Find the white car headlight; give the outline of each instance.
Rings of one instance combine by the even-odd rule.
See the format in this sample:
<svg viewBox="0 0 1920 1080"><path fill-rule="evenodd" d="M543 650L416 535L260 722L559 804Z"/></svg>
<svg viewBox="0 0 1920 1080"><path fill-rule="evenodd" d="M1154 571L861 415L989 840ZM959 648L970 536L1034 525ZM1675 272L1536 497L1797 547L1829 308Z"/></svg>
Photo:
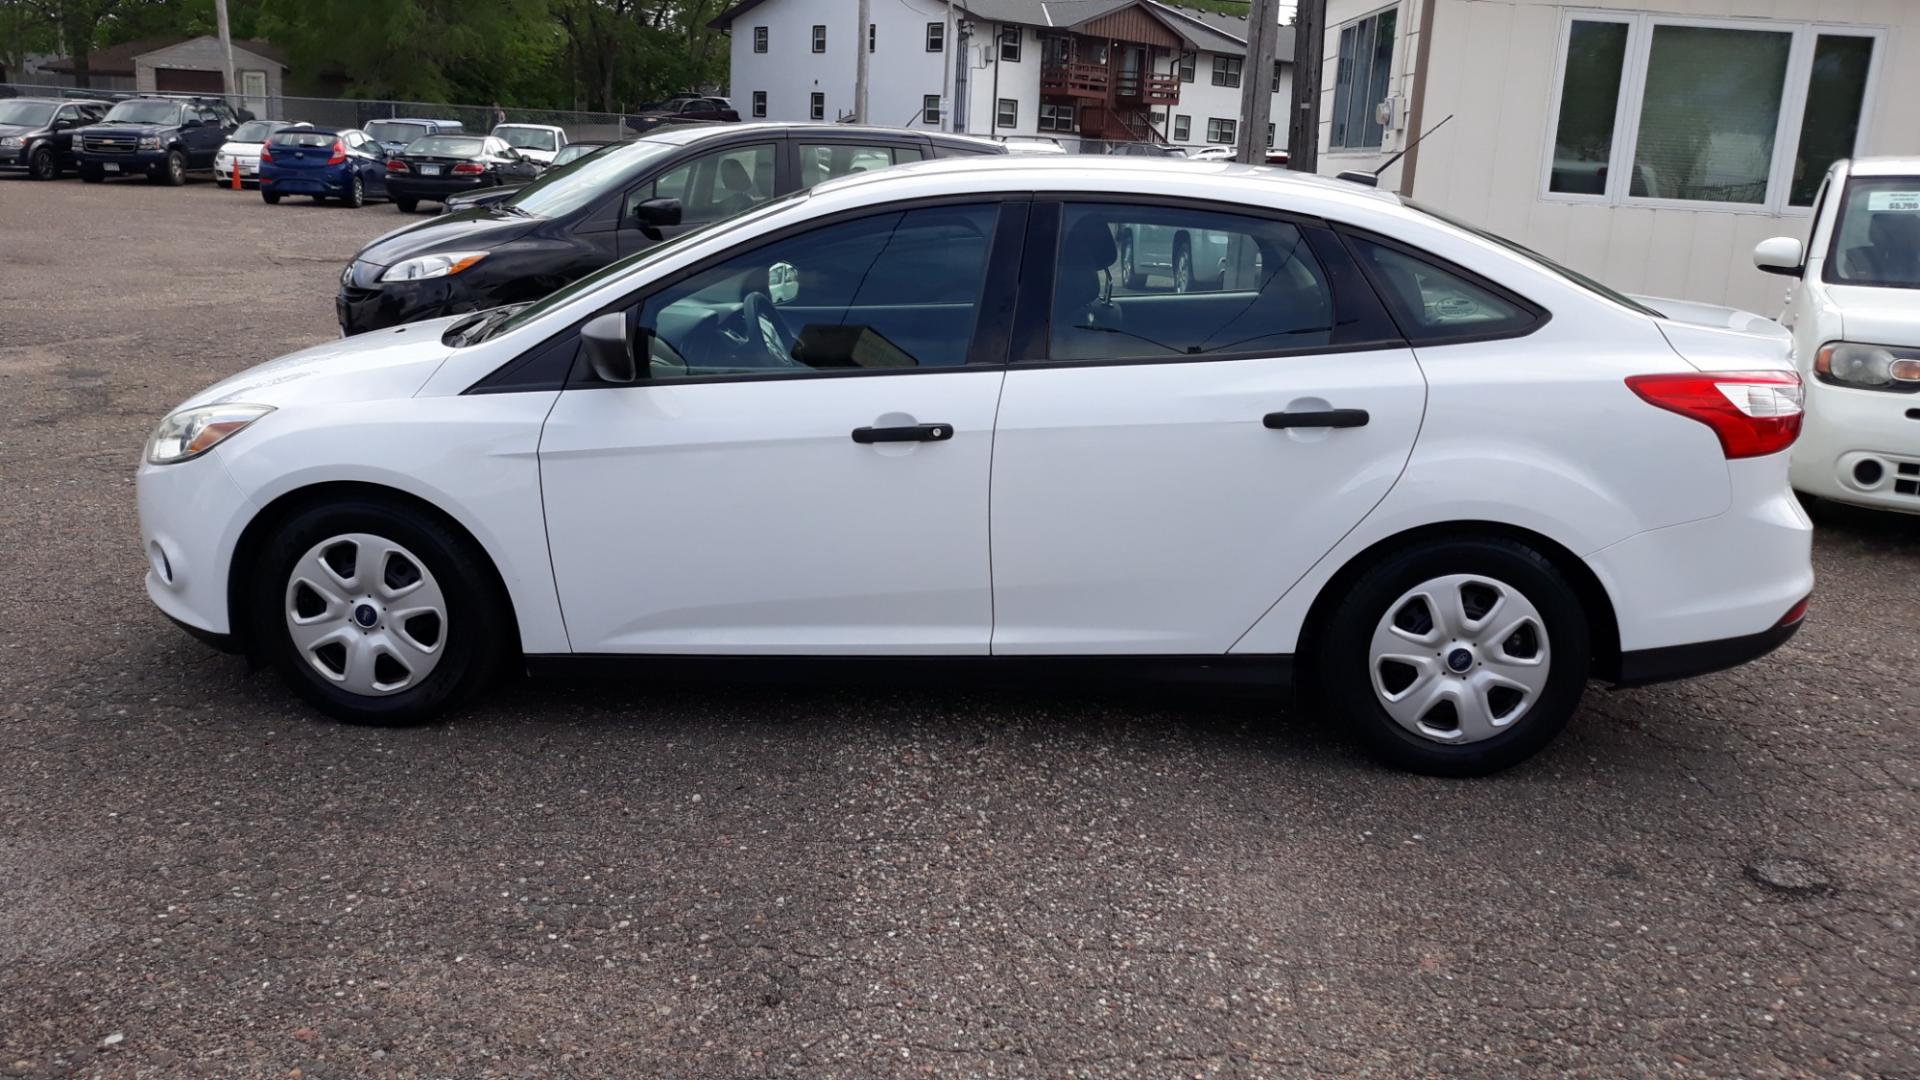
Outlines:
<svg viewBox="0 0 1920 1080"><path fill-rule="evenodd" d="M388 268L380 277L381 282L394 282L437 278L460 273L485 258L488 252L452 252L421 256L404 260Z"/></svg>
<svg viewBox="0 0 1920 1080"><path fill-rule="evenodd" d="M1920 390L1920 349L1899 349L1882 346L1842 342L1823 345L1816 355L1814 367L1816 375L1824 381L1853 387L1909 391Z"/></svg>
<svg viewBox="0 0 1920 1080"><path fill-rule="evenodd" d="M23 137L7 136L9 137L0 137L0 148L16 149L23 145Z"/></svg>
<svg viewBox="0 0 1920 1080"><path fill-rule="evenodd" d="M158 465L182 462L202 455L273 410L271 406L235 403L224 403L181 410L167 416L149 438L146 449L146 461Z"/></svg>

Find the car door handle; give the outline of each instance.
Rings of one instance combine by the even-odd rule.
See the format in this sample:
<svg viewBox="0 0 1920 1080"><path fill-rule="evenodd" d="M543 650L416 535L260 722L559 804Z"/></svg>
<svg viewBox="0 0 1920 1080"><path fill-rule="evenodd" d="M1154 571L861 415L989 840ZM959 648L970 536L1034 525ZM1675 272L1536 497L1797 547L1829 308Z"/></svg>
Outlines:
<svg viewBox="0 0 1920 1080"><path fill-rule="evenodd" d="M1264 427L1271 429L1296 428L1351 428L1365 426L1371 420L1367 410L1355 409L1330 409L1307 411L1284 411L1268 413L1263 419Z"/></svg>
<svg viewBox="0 0 1920 1080"><path fill-rule="evenodd" d="M861 444L900 442L928 442L949 440L953 434L953 426L942 423L880 427L860 427L852 430L851 435L854 442Z"/></svg>

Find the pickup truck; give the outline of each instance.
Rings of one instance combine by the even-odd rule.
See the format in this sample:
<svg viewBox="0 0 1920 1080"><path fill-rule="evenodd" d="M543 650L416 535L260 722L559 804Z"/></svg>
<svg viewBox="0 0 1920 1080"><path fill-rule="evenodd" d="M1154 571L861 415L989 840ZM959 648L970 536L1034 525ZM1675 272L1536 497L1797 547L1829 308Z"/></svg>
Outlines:
<svg viewBox="0 0 1920 1080"><path fill-rule="evenodd" d="M219 151L241 120L223 100L211 98L143 96L117 102L98 123L78 129L74 134L74 157L83 182L97 183L111 176L143 174L152 182L177 186L184 183L188 171L212 170Z"/></svg>

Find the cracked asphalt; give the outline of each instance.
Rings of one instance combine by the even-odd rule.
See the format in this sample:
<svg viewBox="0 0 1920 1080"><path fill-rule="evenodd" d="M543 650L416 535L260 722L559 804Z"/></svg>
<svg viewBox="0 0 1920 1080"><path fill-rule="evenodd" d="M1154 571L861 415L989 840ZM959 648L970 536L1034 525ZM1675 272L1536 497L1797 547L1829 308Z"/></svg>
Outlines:
<svg viewBox="0 0 1920 1080"><path fill-rule="evenodd" d="M391 207L264 206L251 192L0 178L0 960L0 1075L151 1077L1193 1077L1482 1075L1771 1077L1920 1076L1920 545L1920 519L1822 510L1813 616L1799 638L1762 663L1690 683L1592 695L1564 737L1532 763L1489 780L1450 782L1383 772L1319 717L1251 701L1066 686L1026 691L505 682L480 705L439 726L393 731L341 727L304 710L268 675L195 643L146 602L130 478L146 433L168 407L217 376L335 333L330 306L337 269L360 243L402 220Z"/></svg>

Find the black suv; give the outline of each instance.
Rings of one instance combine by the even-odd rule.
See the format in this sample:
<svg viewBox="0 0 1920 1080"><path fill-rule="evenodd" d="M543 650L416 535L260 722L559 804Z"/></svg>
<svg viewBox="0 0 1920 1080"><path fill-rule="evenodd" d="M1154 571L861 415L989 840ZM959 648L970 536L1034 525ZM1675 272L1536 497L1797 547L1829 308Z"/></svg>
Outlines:
<svg viewBox="0 0 1920 1080"><path fill-rule="evenodd" d="M74 167L73 146L75 130L100 120L107 111L107 103L98 101L45 98L14 98L0 101L0 170L25 170L33 180L49 180Z"/></svg>
<svg viewBox="0 0 1920 1080"><path fill-rule="evenodd" d="M118 101L99 123L75 132L75 154L82 180L96 183L112 175L145 174L152 182L182 185L189 170L212 170L218 151L242 119L222 99L210 98L142 96Z"/></svg>
<svg viewBox="0 0 1920 1080"><path fill-rule="evenodd" d="M982 139L908 130L820 124L747 123L743 124L670 126L550 172L500 202L406 226L368 243L342 273L336 308L343 331L354 334L414 321L537 299L586 274L694 228L741 213L775 198L838 176L929 158L1006 153L1003 145Z"/></svg>

